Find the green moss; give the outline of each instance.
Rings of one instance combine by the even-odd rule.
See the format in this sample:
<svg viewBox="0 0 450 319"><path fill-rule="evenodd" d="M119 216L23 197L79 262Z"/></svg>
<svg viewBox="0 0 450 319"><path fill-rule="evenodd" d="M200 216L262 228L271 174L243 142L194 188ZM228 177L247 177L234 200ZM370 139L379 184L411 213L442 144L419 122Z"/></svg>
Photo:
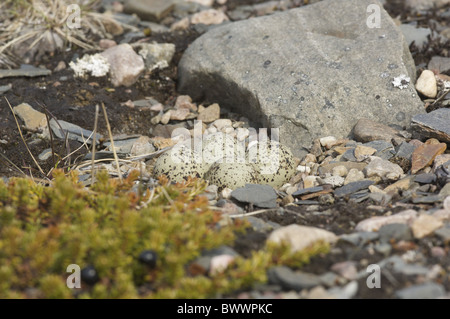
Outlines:
<svg viewBox="0 0 450 319"><path fill-rule="evenodd" d="M151 190L132 191L133 184L139 176L135 172L122 182L111 178L104 172L98 174L96 183L89 189L78 183L75 175L66 176L58 170L51 186L45 187L25 178L13 179L6 185L0 180L0 298L29 298L30 288L40 298L207 298L223 295L267 280L266 272L269 267L280 264L298 267L309 261L310 256L327 251L328 246L320 243L300 253L292 254L288 246L267 245L264 249L254 252L250 258L237 257L223 272L212 275L193 275L189 273L187 265L200 256L201 252L224 245L233 245L235 234L244 231L247 224L237 219L226 226L216 227L222 218L220 213L210 210L206 197L200 196L207 184L201 180L190 180L183 184L169 185L165 179L159 182L164 185ZM90 286L83 282L81 289L70 289L66 287L67 267L71 264L76 264L83 268L90 264L94 266L100 279L95 285ZM153 250L159 255L156 267L151 269L137 260L143 250Z"/></svg>

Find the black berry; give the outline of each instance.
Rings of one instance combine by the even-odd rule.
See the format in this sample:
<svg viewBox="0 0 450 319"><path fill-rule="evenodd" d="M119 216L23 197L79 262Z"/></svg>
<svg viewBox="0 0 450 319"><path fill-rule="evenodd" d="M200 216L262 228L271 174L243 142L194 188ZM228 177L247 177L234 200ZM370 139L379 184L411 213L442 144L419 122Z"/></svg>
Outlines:
<svg viewBox="0 0 450 319"><path fill-rule="evenodd" d="M99 277L97 272L93 266L87 266L81 270L81 279L86 283L90 285L93 285L99 281Z"/></svg>
<svg viewBox="0 0 450 319"><path fill-rule="evenodd" d="M157 259L158 257L156 252L152 250L144 250L139 256L139 260L142 264L143 263L152 268L154 268L156 267Z"/></svg>

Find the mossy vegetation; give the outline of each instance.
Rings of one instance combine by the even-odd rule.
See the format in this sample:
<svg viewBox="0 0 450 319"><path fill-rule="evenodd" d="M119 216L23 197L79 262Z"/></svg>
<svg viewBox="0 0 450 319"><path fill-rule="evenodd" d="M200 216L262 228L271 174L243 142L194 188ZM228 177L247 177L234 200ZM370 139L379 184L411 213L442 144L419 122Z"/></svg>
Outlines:
<svg viewBox="0 0 450 319"><path fill-rule="evenodd" d="M292 254L287 246L266 245L264 249L254 251L250 258L238 257L224 271L211 275L193 275L187 266L204 251L224 245L233 245L237 233L243 232L248 225L240 219L228 220L218 212L210 209L206 197L200 195L206 186L204 181L197 179L174 185L168 184L166 180L160 180L161 185L151 189L139 188L137 172L131 174L122 182L109 178L105 172L98 173L94 186L87 188L80 184L75 174L66 175L60 171L56 171L51 186L40 185L27 178L13 178L6 184L0 180L0 298L207 298L221 296L266 280L267 268L276 265L302 266L313 255L327 251L328 245L319 244L299 253ZM70 264L77 264L82 269L89 266L95 267L99 280L90 285L83 281L80 289L67 289L66 280L72 274L66 270ZM155 267L151 267L139 261L139 254L149 249L158 255Z"/></svg>

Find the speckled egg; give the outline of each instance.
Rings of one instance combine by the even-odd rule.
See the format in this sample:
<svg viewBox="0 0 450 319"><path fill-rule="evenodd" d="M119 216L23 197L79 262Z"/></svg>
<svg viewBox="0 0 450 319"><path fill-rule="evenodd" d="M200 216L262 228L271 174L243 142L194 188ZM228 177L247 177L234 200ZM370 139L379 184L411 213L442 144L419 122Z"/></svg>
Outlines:
<svg viewBox="0 0 450 319"><path fill-rule="evenodd" d="M213 163L220 161L226 163L235 163L233 162L241 163L245 163L245 146L244 142L237 141L234 137L218 132L204 137L203 142L203 157L204 165L209 169Z"/></svg>
<svg viewBox="0 0 450 319"><path fill-rule="evenodd" d="M172 182L181 182L187 179L188 176L195 177L202 177L206 171L202 161L196 161L190 146L182 145L176 145L175 147L161 155L156 161L154 166L153 173L155 177L162 175L166 175Z"/></svg>
<svg viewBox="0 0 450 319"><path fill-rule="evenodd" d="M259 175L256 170L253 164L243 163L214 163L210 168L206 174L204 178L221 189L226 188L235 189L241 187L243 187L247 184L257 184L259 180Z"/></svg>
<svg viewBox="0 0 450 319"><path fill-rule="evenodd" d="M290 150L285 146L275 141L270 140L264 143L265 144L258 143L251 145L247 151L248 161L255 164L260 177L259 182L261 184L267 184L275 188L278 188L289 181L289 179L296 173L296 165L295 160Z"/></svg>

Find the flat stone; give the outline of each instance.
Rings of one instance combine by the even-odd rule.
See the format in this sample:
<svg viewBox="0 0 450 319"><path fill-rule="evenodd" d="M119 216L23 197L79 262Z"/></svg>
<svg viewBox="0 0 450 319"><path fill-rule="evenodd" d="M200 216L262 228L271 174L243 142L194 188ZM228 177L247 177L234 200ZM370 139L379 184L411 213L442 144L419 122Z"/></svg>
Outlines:
<svg viewBox="0 0 450 319"><path fill-rule="evenodd" d="M320 241L331 244L337 241L338 237L333 233L319 228L306 226L302 226L295 224L290 225L282 227L272 232L267 240L269 242L280 244L284 242L290 245L292 252L297 252L309 247L314 244Z"/></svg>
<svg viewBox="0 0 450 319"><path fill-rule="evenodd" d="M417 147L412 156L412 162L411 173L414 174L420 170L432 164L435 158L439 155L444 153L447 147L445 143L441 143L437 144L424 144Z"/></svg>
<svg viewBox="0 0 450 319"><path fill-rule="evenodd" d="M124 10L125 13L132 14L134 13L140 17L141 19L155 22L159 21L166 16L173 10L174 6L174 1L170 0L130 0L125 3Z"/></svg>
<svg viewBox="0 0 450 319"><path fill-rule="evenodd" d="M440 108L429 113L416 115L412 119L412 126L414 130L427 137L433 137L443 142L450 142L450 108Z"/></svg>
<svg viewBox="0 0 450 319"><path fill-rule="evenodd" d="M436 175L432 173L423 173L418 175L414 178L414 182L417 182L423 184L427 184L434 183L436 180Z"/></svg>
<svg viewBox="0 0 450 319"><path fill-rule="evenodd" d="M445 290L443 286L432 282L427 283L408 287L400 290L395 293L396 296L401 299L434 299L445 296Z"/></svg>
<svg viewBox="0 0 450 319"><path fill-rule="evenodd" d="M450 70L450 57L433 56L428 65L428 69L431 70L436 70L440 73L442 73L448 70Z"/></svg>
<svg viewBox="0 0 450 319"><path fill-rule="evenodd" d="M431 234L436 230L442 227L443 226L443 222L435 217L430 215L425 214L421 214L417 219L415 219L411 226L411 228L413 232L415 238L419 238L419 239L427 236Z"/></svg>
<svg viewBox="0 0 450 319"><path fill-rule="evenodd" d="M300 272L295 272L288 267L284 266L277 266L271 268L267 271L267 275L269 283L279 285L287 290L291 290L300 291L304 289L312 288L321 284L320 277L313 274Z"/></svg>
<svg viewBox="0 0 450 319"><path fill-rule="evenodd" d="M409 160L413 159L412 158L412 155L417 146L411 144L405 141L398 146L395 156L405 158Z"/></svg>
<svg viewBox="0 0 450 319"><path fill-rule="evenodd" d="M347 161L356 162L357 160L354 154L354 148L349 148L351 149L348 149L343 153L341 159Z"/></svg>
<svg viewBox="0 0 450 319"><path fill-rule="evenodd" d="M409 226L405 224L391 223L393 224L388 224L381 226L378 232L380 237L380 242L385 243L390 242L390 240L393 240L398 241L403 240L407 241L412 239L412 235L411 230Z"/></svg>
<svg viewBox="0 0 450 319"><path fill-rule="evenodd" d="M365 118L361 118L356 124L353 129L354 139L359 142L369 142L378 140L382 140L387 142L391 142L392 138L398 138L398 131L394 129L387 125Z"/></svg>
<svg viewBox="0 0 450 319"><path fill-rule="evenodd" d="M236 200L240 202L253 204L255 206L263 208L273 208L277 207L276 201L277 195L272 186L266 185L248 184L244 187L238 188L231 193L231 197Z"/></svg>
<svg viewBox="0 0 450 319"><path fill-rule="evenodd" d="M15 77L31 77L46 76L52 74L51 70L50 70L43 68L37 68L33 66L29 65L22 65L20 69L1 69L0 72L0 79L2 78Z"/></svg>
<svg viewBox="0 0 450 319"><path fill-rule="evenodd" d="M133 48L129 44L125 43L110 48L99 54L107 59L110 65L110 69L111 83L115 86L130 86L134 84L145 69L145 65L142 57L134 52Z"/></svg>
<svg viewBox="0 0 450 319"><path fill-rule="evenodd" d="M85 140L88 144L92 143L92 138L93 136L89 138L93 132L82 128L77 125L61 120L56 121L53 117L50 121L50 127L57 138L65 139L67 133L67 138L72 140L76 140L83 144ZM97 133L96 136L96 141L98 142L100 138L104 138L101 134Z"/></svg>
<svg viewBox="0 0 450 319"><path fill-rule="evenodd" d="M417 216L417 212L414 210L406 210L390 216L377 216L366 219L361 221L356 225L355 230L358 231L377 231L384 225L398 223L410 224Z"/></svg>
<svg viewBox="0 0 450 319"><path fill-rule="evenodd" d="M342 197L356 192L360 190L368 188L370 185L374 184L374 182L370 180L363 180L361 181L353 182L341 187L336 189L334 193L335 197Z"/></svg>
<svg viewBox="0 0 450 319"><path fill-rule="evenodd" d="M439 193L438 195L430 195L414 197L412 198L412 202L415 204L433 204L439 202L441 202L443 199L443 195L442 197Z"/></svg>
<svg viewBox="0 0 450 319"><path fill-rule="evenodd" d="M365 167L364 172L367 177L377 176L383 179L399 179L404 173L402 169L399 165L383 159L379 158L375 158Z"/></svg>
<svg viewBox="0 0 450 319"><path fill-rule="evenodd" d="M26 127L33 130L44 129L47 127L47 120L45 114L38 111L33 108L33 107L26 103L23 103L19 105L12 108L14 112L24 123Z"/></svg>
<svg viewBox="0 0 450 319"><path fill-rule="evenodd" d="M292 194L292 196L296 196L305 195L322 191L325 188L322 186L316 186L318 187L314 187L306 188L298 190Z"/></svg>
<svg viewBox="0 0 450 319"><path fill-rule="evenodd" d="M216 103L213 104L209 106L210 107L205 108L201 106L199 108L199 114L197 119L206 123L210 123L220 118L220 106Z"/></svg>
<svg viewBox="0 0 450 319"><path fill-rule="evenodd" d="M190 95L195 100L220 101L222 106L255 119L264 127L279 128L280 142L291 148L296 156L301 157L305 151L297 145L307 146L316 138L329 135L345 137L359 119L363 117L387 124L409 125L410 117L423 111L423 105L418 96L409 91L392 88L392 77L402 74L409 74L414 81L415 66L401 32L381 5L381 28L368 28L366 24L367 16L362 14L373 1L346 0L338 2L328 0L266 16L230 23L214 28L195 40L184 53L179 65L179 91ZM329 78L339 78L339 86ZM376 93L367 88L378 88ZM341 23L345 15L347 23Z"/></svg>
<svg viewBox="0 0 450 319"><path fill-rule="evenodd" d="M159 124L155 126L151 132L154 136L157 136L165 138L170 138L174 130L181 128L186 128L186 124L187 123L183 122L182 123L163 125Z"/></svg>

